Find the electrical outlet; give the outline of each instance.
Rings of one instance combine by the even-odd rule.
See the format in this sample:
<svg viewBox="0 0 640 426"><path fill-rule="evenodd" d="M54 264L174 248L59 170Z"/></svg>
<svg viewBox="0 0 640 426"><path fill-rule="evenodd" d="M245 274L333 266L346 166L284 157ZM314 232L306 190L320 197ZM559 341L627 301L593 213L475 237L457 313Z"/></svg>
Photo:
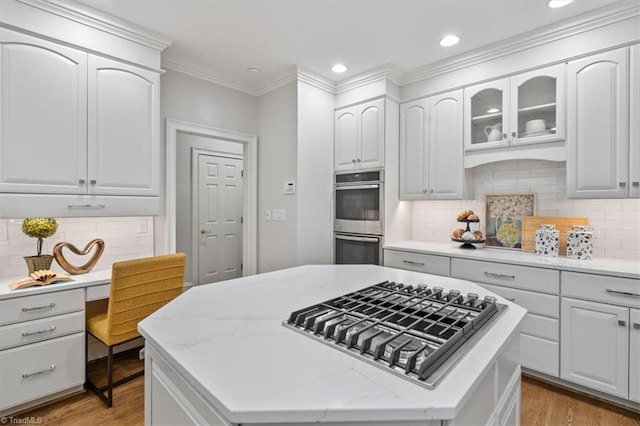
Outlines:
<svg viewBox="0 0 640 426"><path fill-rule="evenodd" d="M140 360L144 360L145 356L145 349L144 346L141 350L140 348L139 354L139 358Z"/></svg>
<svg viewBox="0 0 640 426"><path fill-rule="evenodd" d="M146 220L143 220L139 222L138 227L138 233L147 233L147 224Z"/></svg>
<svg viewBox="0 0 640 426"><path fill-rule="evenodd" d="M273 221L277 221L284 222L286 218L286 213L284 209L273 209L272 212L272 217Z"/></svg>

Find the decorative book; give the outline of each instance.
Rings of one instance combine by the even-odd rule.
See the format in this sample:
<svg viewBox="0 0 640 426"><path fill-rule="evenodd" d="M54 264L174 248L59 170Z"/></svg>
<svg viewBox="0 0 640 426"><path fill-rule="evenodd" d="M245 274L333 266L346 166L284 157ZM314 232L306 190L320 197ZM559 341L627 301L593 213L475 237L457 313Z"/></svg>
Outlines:
<svg viewBox="0 0 640 426"><path fill-rule="evenodd" d="M13 290L25 288L33 286L42 286L57 282L64 281L71 281L71 278L67 276L62 274L56 273L50 270L39 270L30 274L29 277L15 281L10 284Z"/></svg>

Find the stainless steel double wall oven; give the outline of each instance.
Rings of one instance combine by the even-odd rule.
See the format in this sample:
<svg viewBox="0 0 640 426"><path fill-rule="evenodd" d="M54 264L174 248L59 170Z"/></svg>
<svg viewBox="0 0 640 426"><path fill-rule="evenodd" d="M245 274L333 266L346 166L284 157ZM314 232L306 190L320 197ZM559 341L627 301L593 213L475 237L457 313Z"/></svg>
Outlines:
<svg viewBox="0 0 640 426"><path fill-rule="evenodd" d="M334 190L335 213L334 218L334 260L336 264L382 264L383 249L384 193L384 175L383 170L370 170L370 171L339 173L335 173Z"/></svg>

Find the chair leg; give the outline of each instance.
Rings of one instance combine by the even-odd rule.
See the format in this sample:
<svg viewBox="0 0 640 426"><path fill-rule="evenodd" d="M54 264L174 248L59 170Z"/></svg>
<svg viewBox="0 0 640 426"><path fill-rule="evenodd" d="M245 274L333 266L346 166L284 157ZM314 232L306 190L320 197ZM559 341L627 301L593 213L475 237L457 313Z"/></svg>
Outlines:
<svg viewBox="0 0 640 426"><path fill-rule="evenodd" d="M108 364L107 369L108 369L107 400L107 405L109 408L112 407L113 399L113 347L109 345L108 350Z"/></svg>

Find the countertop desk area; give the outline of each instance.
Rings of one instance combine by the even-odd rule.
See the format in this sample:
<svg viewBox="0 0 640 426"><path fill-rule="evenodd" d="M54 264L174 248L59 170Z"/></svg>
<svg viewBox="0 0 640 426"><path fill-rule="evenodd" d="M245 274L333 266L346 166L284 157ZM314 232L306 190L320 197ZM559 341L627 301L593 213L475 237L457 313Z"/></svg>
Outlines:
<svg viewBox="0 0 640 426"><path fill-rule="evenodd" d="M10 283L17 278L0 280L0 416L6 416L72 393L82 391L85 378L85 318L86 302L109 298L111 268L80 275L70 275L72 281L55 283L43 286L35 286L18 290L11 290Z"/></svg>

